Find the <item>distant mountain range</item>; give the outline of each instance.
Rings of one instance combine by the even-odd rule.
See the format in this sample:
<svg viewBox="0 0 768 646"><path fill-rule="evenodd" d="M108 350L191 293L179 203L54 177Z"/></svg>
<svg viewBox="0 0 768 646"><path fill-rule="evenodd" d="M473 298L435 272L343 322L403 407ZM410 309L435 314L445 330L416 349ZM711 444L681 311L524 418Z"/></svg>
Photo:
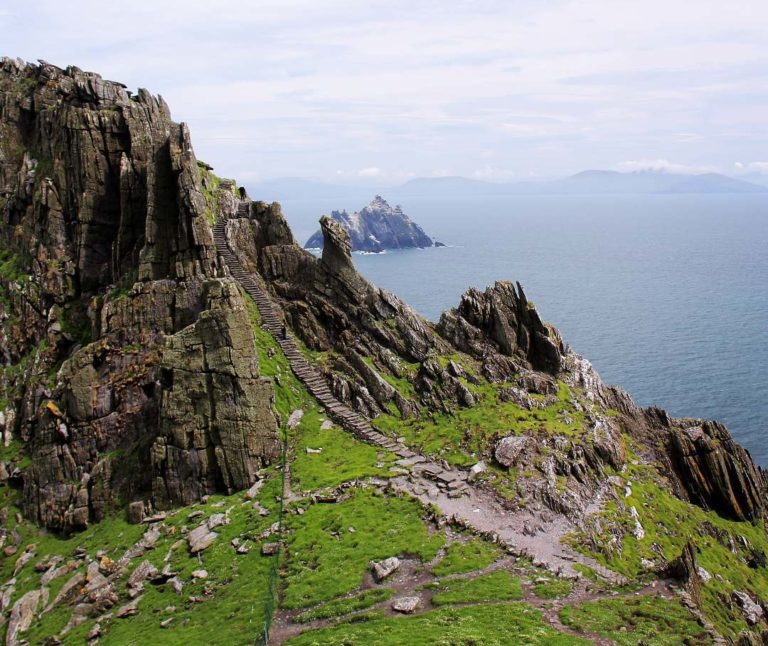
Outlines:
<svg viewBox="0 0 768 646"><path fill-rule="evenodd" d="M756 193L768 193L768 175L751 174L742 178L735 178L716 173L696 174L677 174L655 171L622 172L599 170L588 170L562 179L508 183L496 183L461 177L417 178L403 184L386 188L387 195L397 200L407 197L464 197L497 195L556 194L673 194L707 193L711 194ZM381 186L344 185L330 184L297 178L282 178L248 186L250 193L267 200L346 198L356 198L383 191Z"/></svg>

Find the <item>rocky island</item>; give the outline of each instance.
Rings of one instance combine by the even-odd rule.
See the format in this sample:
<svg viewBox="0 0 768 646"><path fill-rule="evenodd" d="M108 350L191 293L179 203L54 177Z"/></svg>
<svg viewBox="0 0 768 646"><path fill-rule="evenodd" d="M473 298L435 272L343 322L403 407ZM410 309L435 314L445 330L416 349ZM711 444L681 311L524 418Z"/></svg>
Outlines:
<svg viewBox="0 0 768 646"><path fill-rule="evenodd" d="M404 213L399 205L392 207L378 194L365 208L350 214L345 210L332 212L330 217L341 225L347 232L350 238L353 251L379 253L385 250L445 246L441 243L434 241L414 222ZM317 230L305 244L305 249L318 249L323 247L324 242L322 230Z"/></svg>
<svg viewBox="0 0 768 646"><path fill-rule="evenodd" d="M519 284L502 280L483 290L471 289L433 325L398 298L368 283L354 268L350 232L334 217L321 218L323 253L319 258L297 245L278 204L255 201L195 157L188 128L173 121L163 100L78 69L3 59L0 66L0 618L6 644L254 643L317 644L422 644L761 644L768 632L768 545L765 474L717 421L672 417L658 408L639 408L622 389L604 384L586 359L575 353L542 318Z"/></svg>

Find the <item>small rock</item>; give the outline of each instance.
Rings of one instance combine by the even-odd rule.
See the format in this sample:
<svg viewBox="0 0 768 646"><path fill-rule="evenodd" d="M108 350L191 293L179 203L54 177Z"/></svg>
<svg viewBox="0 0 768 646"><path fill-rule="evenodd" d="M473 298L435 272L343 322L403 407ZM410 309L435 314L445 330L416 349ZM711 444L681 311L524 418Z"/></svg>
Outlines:
<svg viewBox="0 0 768 646"><path fill-rule="evenodd" d="M204 515L204 511L200 510L198 510L191 512L188 516L188 520L193 520L200 517Z"/></svg>
<svg viewBox="0 0 768 646"><path fill-rule="evenodd" d="M191 573L191 577L194 579L205 579L208 577L208 573L206 570L202 569L200 570L196 570L192 572Z"/></svg>
<svg viewBox="0 0 768 646"><path fill-rule="evenodd" d="M753 599L746 593L738 591L733 591L731 597L742 610L742 615L749 625L755 625L763 618L764 612L762 607L753 601Z"/></svg>
<svg viewBox="0 0 768 646"><path fill-rule="evenodd" d="M148 561L144 560L136 567L127 580L127 586L130 588L135 588L142 584L146 579L150 579L157 575L158 571L156 567Z"/></svg>
<svg viewBox="0 0 768 646"><path fill-rule="evenodd" d="M138 604L140 597L134 600L118 609L115 615L118 618L127 618L136 615L138 612Z"/></svg>
<svg viewBox="0 0 768 646"><path fill-rule="evenodd" d="M279 543L264 543L261 547L261 554L264 556L271 556L277 554L279 550Z"/></svg>
<svg viewBox="0 0 768 646"><path fill-rule="evenodd" d="M371 562L370 566L374 577L377 582L381 582L397 570L401 564L400 560L396 557L390 557L378 562Z"/></svg>
<svg viewBox="0 0 768 646"><path fill-rule="evenodd" d="M322 447L315 449L308 447L306 447L306 453L309 454L321 454L323 450Z"/></svg>
<svg viewBox="0 0 768 646"><path fill-rule="evenodd" d="M137 524L141 523L144 519L144 515L145 511L143 501L136 501L130 503L128 507L128 522L132 524Z"/></svg>
<svg viewBox="0 0 768 646"><path fill-rule="evenodd" d="M181 595L183 591L183 583L178 577L174 577L169 579L168 583L170 583L172 589L177 595Z"/></svg>
<svg viewBox="0 0 768 646"><path fill-rule="evenodd" d="M704 568L697 564L696 567L696 571L700 578L703 584L707 584L712 578L712 575Z"/></svg>
<svg viewBox="0 0 768 646"><path fill-rule="evenodd" d="M89 643L99 638L102 634L100 623L96 623L93 627L88 633L86 638Z"/></svg>
<svg viewBox="0 0 768 646"><path fill-rule="evenodd" d="M401 597L394 600L392 604L392 609L398 612L406 614L413 614L421 603L420 597L416 596L409 596L407 597Z"/></svg>
<svg viewBox="0 0 768 646"><path fill-rule="evenodd" d="M252 500L256 497L263 486L264 482L263 480L258 480L245 492L244 497L247 500Z"/></svg>
<svg viewBox="0 0 768 646"><path fill-rule="evenodd" d="M168 628L173 621L175 617L170 617L160 622L160 627L163 628Z"/></svg>

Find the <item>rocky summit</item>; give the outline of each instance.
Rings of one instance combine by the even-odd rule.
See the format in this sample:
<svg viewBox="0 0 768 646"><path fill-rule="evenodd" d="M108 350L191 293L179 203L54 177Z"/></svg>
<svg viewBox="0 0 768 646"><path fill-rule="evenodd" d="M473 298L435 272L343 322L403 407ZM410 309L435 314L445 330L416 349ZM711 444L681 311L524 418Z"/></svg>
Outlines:
<svg viewBox="0 0 768 646"><path fill-rule="evenodd" d="M172 121L167 105L144 89L136 92L79 69L1 59L0 80L0 620L7 644L182 643L391 644L491 644L760 644L768 638L768 545L765 474L717 421L672 418L662 410L639 408L623 390L607 385L540 315L520 284L504 281L469 291L434 325L395 296L370 284L356 271L352 256L359 236L392 246L428 246L432 241L380 197L356 215L337 214L320 220L323 253L318 258L297 245L278 204L260 202L195 158L188 128ZM364 225L396 213L409 233Z"/></svg>
<svg viewBox="0 0 768 646"><path fill-rule="evenodd" d="M440 242L433 241L423 230L404 213L399 205L392 207L378 194L369 205L351 214L346 211L332 211L330 217L341 225L348 232L352 251L379 253L386 250L443 246ZM305 249L315 249L324 247L324 230L320 229L309 238L305 245Z"/></svg>

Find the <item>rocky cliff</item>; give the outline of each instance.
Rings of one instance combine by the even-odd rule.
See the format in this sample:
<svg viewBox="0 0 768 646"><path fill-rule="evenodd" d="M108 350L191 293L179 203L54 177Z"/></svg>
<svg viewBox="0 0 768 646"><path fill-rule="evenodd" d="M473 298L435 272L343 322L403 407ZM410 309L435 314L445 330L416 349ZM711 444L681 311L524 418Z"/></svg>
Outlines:
<svg viewBox="0 0 768 646"><path fill-rule="evenodd" d="M400 206L391 207L382 197L377 195L371 203L359 211L350 214L346 211L333 211L330 217L341 225L349 234L352 251L360 251L378 253L390 249L422 248L442 245L433 241L424 231L403 212ZM308 249L321 248L324 244L324 238L322 229L311 236L304 246Z"/></svg>
<svg viewBox="0 0 768 646"><path fill-rule="evenodd" d="M252 483L255 471L278 454L276 424L271 409L271 385L259 381L258 362L241 293L220 267L212 240L203 176L192 151L187 128L172 121L166 103L141 89L135 96L119 85L73 67L63 70L45 63L35 67L4 58L0 67L0 245L5 261L0 279L2 329L4 438L24 441L31 461L23 477L24 509L31 518L53 528L83 527L123 502L142 499L158 507L189 502L214 491L240 489Z"/></svg>

